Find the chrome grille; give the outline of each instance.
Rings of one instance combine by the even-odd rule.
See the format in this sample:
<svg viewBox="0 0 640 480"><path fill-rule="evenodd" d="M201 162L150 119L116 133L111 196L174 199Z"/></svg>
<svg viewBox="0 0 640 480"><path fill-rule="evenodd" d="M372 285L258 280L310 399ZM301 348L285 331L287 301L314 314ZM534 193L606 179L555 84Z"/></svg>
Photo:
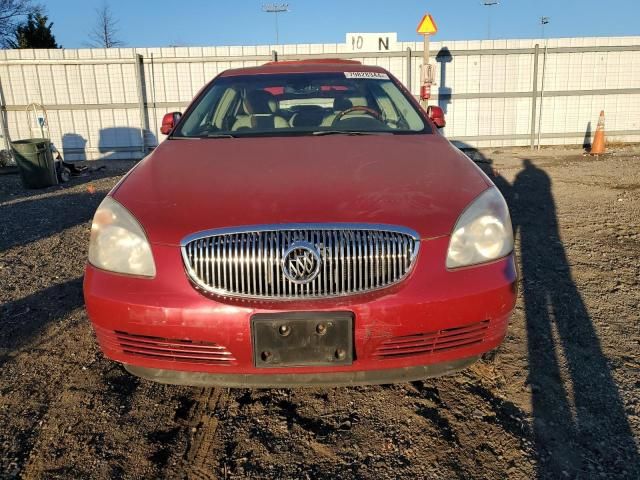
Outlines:
<svg viewBox="0 0 640 480"><path fill-rule="evenodd" d="M181 245L183 258L188 276L197 287L205 291L226 296L249 298L282 299L323 298L349 295L376 290L397 283L407 276L415 261L419 247L419 236L407 228L382 225L318 225L294 224L213 230L192 235L184 239ZM304 244L315 250L320 258L320 272L307 283L293 282L283 273L283 256L298 244Z"/></svg>

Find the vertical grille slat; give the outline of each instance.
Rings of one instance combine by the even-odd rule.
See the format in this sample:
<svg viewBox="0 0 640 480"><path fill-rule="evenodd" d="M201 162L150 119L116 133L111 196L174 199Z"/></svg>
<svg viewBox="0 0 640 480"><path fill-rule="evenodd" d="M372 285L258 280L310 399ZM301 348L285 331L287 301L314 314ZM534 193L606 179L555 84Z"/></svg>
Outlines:
<svg viewBox="0 0 640 480"><path fill-rule="evenodd" d="M363 275L362 252L362 232L359 231L355 232L356 237L357 251L357 260L355 268L357 272L357 277L354 273L354 279L356 279L356 291L361 291L363 288L362 284L363 280Z"/></svg>
<svg viewBox="0 0 640 480"><path fill-rule="evenodd" d="M280 242L278 233L268 233L269 241L269 248L267 261L269 266L269 273L272 280L270 291L272 296L278 296L282 294L280 278L276 273L279 257L279 246Z"/></svg>
<svg viewBox="0 0 640 480"><path fill-rule="evenodd" d="M211 271L211 267L213 264L211 257L211 247L210 249L211 239L209 238L204 240L205 266L205 281L210 285L213 281Z"/></svg>
<svg viewBox="0 0 640 480"><path fill-rule="evenodd" d="M390 241L391 253L389 259L390 266L391 272L390 277L391 281L396 281L396 257L397 253L396 246L396 238L397 238L395 234L390 234Z"/></svg>
<svg viewBox="0 0 640 480"><path fill-rule="evenodd" d="M195 255L194 262L194 266L196 270L196 274L200 277L199 265L200 267L199 254L200 251L199 248L200 241L196 241L194 245L194 251Z"/></svg>
<svg viewBox="0 0 640 480"><path fill-rule="evenodd" d="M361 232L361 241L363 249L363 255L362 262L364 273L362 288L362 290L367 290L369 283L369 267L368 256L369 252L368 243L368 232L364 231L366 232Z"/></svg>
<svg viewBox="0 0 640 480"><path fill-rule="evenodd" d="M257 267L259 263L256 256L256 236L253 234L250 235L251 247L251 254L250 267L252 271L252 275L251 282L252 286L251 295L258 295Z"/></svg>
<svg viewBox="0 0 640 480"><path fill-rule="evenodd" d="M386 259L386 277L385 281L389 283L393 281L392 270L392 259L393 261L392 252L392 240L386 231L384 234L384 242L386 245L386 252L387 250Z"/></svg>
<svg viewBox="0 0 640 480"><path fill-rule="evenodd" d="M346 270L345 264L347 259L345 253L345 243L344 232L340 232L338 235L340 244L339 257L341 261L340 276L340 291L348 291L345 286L346 274L345 270Z"/></svg>
<svg viewBox="0 0 640 480"><path fill-rule="evenodd" d="M348 288L350 293L357 292L357 274L358 276L357 267L357 239L353 231L349 231L347 234L347 251L349 255L347 262L349 267L347 277Z"/></svg>
<svg viewBox="0 0 640 480"><path fill-rule="evenodd" d="M379 258L380 266L380 276L379 280L381 284L387 283L386 277L387 273L386 263L387 257L387 251L385 247L385 241L383 233L379 233L378 237L380 252Z"/></svg>
<svg viewBox="0 0 640 480"><path fill-rule="evenodd" d="M291 242L291 233L290 231L286 233L286 236L283 236L280 246L280 249L278 253L279 257L283 257L285 248L288 248L288 246ZM295 290L292 286L292 283L287 279L283 277L283 282L286 283L286 295L293 297L295 296Z"/></svg>
<svg viewBox="0 0 640 480"><path fill-rule="evenodd" d="M246 282L247 277L246 266L247 266L246 259L246 238L241 236L239 239L239 251L240 273L240 287L241 291L247 291L247 287Z"/></svg>
<svg viewBox="0 0 640 480"><path fill-rule="evenodd" d="M328 292L328 281L327 266L328 262L326 261L328 248L327 237L327 232L323 230L321 234L322 236L322 240L321 257L325 259L322 265L322 275L320 276L322 281L322 292Z"/></svg>
<svg viewBox="0 0 640 480"><path fill-rule="evenodd" d="M374 257L375 269L375 282L374 287L377 288L380 282L379 280L381 275L380 266L380 252L379 235L376 231L373 236L374 236L375 253Z"/></svg>
<svg viewBox="0 0 640 480"><path fill-rule="evenodd" d="M335 232L327 232L328 240L328 253L326 259L328 264L329 276L329 284L327 290L326 290L328 295L332 295L334 292L334 269L333 265L334 251L334 238Z"/></svg>
<svg viewBox="0 0 640 480"><path fill-rule="evenodd" d="M216 282L217 284L221 284L222 281L221 276L221 272L220 249L220 238L214 237L212 240L215 247L214 253L214 265L212 265L212 268L215 268Z"/></svg>
<svg viewBox="0 0 640 480"><path fill-rule="evenodd" d="M238 244L239 234L235 234L233 240L233 252L232 256L233 260L233 268L235 273L234 276L234 287L236 291L240 291L239 288L240 277L239 272L239 261Z"/></svg>
<svg viewBox="0 0 640 480"><path fill-rule="evenodd" d="M403 238L402 253L402 265L405 269L406 268L407 260L407 255L406 257L407 251L407 242L405 238Z"/></svg>
<svg viewBox="0 0 640 480"><path fill-rule="evenodd" d="M189 276L196 286L202 290L225 296L249 298L289 299L324 298L356 294L390 286L404 279L414 265L419 245L419 237L414 232L402 227L391 227L372 225L320 225L305 225L246 228L239 231L224 230L205 232L183 242L182 247L183 259ZM292 282L283 272L283 259L286 254L299 248L300 243L306 244L308 249L314 250L321 263L316 276L307 282Z"/></svg>

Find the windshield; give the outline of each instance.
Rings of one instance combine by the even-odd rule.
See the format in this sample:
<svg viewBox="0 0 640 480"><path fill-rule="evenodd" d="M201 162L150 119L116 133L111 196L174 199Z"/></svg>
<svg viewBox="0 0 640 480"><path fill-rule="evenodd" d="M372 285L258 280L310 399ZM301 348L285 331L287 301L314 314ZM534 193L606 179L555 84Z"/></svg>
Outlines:
<svg viewBox="0 0 640 480"><path fill-rule="evenodd" d="M377 72L340 72L328 73L266 74L222 77L216 80L189 111L174 133L174 137L278 136L313 134L388 134L431 133L431 129L399 87L386 74Z"/></svg>

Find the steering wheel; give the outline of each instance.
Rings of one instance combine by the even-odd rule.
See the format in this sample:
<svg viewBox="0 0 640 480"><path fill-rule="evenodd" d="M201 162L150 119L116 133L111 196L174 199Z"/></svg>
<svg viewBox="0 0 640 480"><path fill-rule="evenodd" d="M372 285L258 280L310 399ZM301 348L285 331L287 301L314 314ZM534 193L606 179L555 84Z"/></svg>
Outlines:
<svg viewBox="0 0 640 480"><path fill-rule="evenodd" d="M369 107L363 106L354 106L342 111L337 114L332 123L333 126L342 119L346 115L352 112L359 111L371 116L377 120L383 122L382 117L380 113L373 109Z"/></svg>

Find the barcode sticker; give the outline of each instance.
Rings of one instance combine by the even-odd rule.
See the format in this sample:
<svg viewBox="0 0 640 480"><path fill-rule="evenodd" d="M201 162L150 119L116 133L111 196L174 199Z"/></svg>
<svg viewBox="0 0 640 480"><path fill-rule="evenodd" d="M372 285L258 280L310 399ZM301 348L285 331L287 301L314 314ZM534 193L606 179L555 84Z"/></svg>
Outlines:
<svg viewBox="0 0 640 480"><path fill-rule="evenodd" d="M363 71L365 72L344 72L346 78L353 79L363 79L384 80L389 80L389 76L387 74L378 72L369 72Z"/></svg>

